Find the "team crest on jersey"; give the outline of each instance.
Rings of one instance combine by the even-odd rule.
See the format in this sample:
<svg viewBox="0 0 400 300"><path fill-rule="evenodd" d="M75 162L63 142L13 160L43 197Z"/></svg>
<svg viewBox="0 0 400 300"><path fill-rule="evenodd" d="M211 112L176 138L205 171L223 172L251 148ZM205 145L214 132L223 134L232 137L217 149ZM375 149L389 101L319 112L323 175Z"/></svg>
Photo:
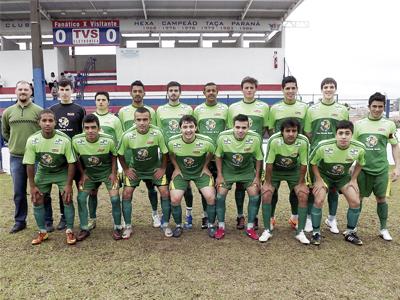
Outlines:
<svg viewBox="0 0 400 300"><path fill-rule="evenodd" d="M44 165L51 165L53 161L53 159L51 155L46 153L45 155L44 153L41 157L41 163Z"/></svg>
<svg viewBox="0 0 400 300"><path fill-rule="evenodd" d="M35 138L31 140L31 144L34 145L38 144L39 143L39 139L37 138Z"/></svg>
<svg viewBox="0 0 400 300"><path fill-rule="evenodd" d="M211 119L208 119L205 124L208 131L209 130L214 130L216 128L216 124L215 120Z"/></svg>
<svg viewBox="0 0 400 300"><path fill-rule="evenodd" d="M142 161L147 159L149 155L149 153L147 149L140 149L137 153L137 160Z"/></svg>
<svg viewBox="0 0 400 300"><path fill-rule="evenodd" d="M63 140L61 139L56 139L54 142L55 145L59 145L63 143Z"/></svg>
<svg viewBox="0 0 400 300"><path fill-rule="evenodd" d="M334 175L343 175L345 170L345 167L343 165L339 164L338 165L334 165L332 168L332 170L331 170Z"/></svg>
<svg viewBox="0 0 400 300"><path fill-rule="evenodd" d="M60 150L58 148L54 148L50 150L52 151L50 152L55 153L59 153Z"/></svg>
<svg viewBox="0 0 400 300"><path fill-rule="evenodd" d="M168 126L170 130L171 131L176 132L174 131L178 131L179 127L179 124L177 120L173 119L174 120L171 120L168 122Z"/></svg>
<svg viewBox="0 0 400 300"><path fill-rule="evenodd" d="M376 137L377 136L371 135L366 138L366 146L372 148L376 146L378 142L378 138Z"/></svg>
<svg viewBox="0 0 400 300"><path fill-rule="evenodd" d="M240 166L240 165L243 161L244 158L243 157L241 154L237 153L238 154L234 154L232 157L232 161L234 165L239 166Z"/></svg>
<svg viewBox="0 0 400 300"><path fill-rule="evenodd" d="M105 150L105 148L98 148L97 152L100 153L100 152L104 152Z"/></svg>
<svg viewBox="0 0 400 300"><path fill-rule="evenodd" d="M230 139L228 138L224 138L223 141L224 144L231 144L232 143Z"/></svg>
<svg viewBox="0 0 400 300"><path fill-rule="evenodd" d="M323 132L328 132L326 131L330 130L331 126L331 122L329 120L325 119L326 120L322 120L320 124L320 130Z"/></svg>
<svg viewBox="0 0 400 300"><path fill-rule="evenodd" d="M62 118L58 119L58 124L60 128L67 128L69 124L69 122L68 118L64 117L60 117Z"/></svg>
<svg viewBox="0 0 400 300"><path fill-rule="evenodd" d="M100 158L99 158L95 156L92 156L88 158L88 163L89 161L90 166L97 166L101 164L101 162Z"/></svg>
<svg viewBox="0 0 400 300"><path fill-rule="evenodd" d="M248 118L249 124L249 128L251 128L253 124L253 120L249 117Z"/></svg>
<svg viewBox="0 0 400 300"><path fill-rule="evenodd" d="M294 162L291 158L286 157L282 157L278 163L277 163L278 165L283 167L287 167L291 166Z"/></svg>
<svg viewBox="0 0 400 300"><path fill-rule="evenodd" d="M193 166L195 161L194 160L194 159L190 157L186 157L186 159L185 157L183 161L185 166L185 167L189 168Z"/></svg>

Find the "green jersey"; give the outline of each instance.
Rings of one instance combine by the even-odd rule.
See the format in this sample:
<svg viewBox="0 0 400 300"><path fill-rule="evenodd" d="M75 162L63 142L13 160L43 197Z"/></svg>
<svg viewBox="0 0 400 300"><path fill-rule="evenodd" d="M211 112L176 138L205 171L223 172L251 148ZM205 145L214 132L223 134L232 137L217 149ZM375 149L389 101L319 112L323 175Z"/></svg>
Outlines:
<svg viewBox="0 0 400 300"><path fill-rule="evenodd" d="M115 143L120 140L121 137L123 132L122 127L122 125L120 119L110 112L108 112L105 114L100 114L96 112L92 113L97 116L99 120L100 124L100 126L103 132L110 135L114 138Z"/></svg>
<svg viewBox="0 0 400 300"><path fill-rule="evenodd" d="M301 127L299 133L303 131L304 123L304 119L306 115L307 109L307 104L304 103L297 100L292 104L287 104L283 100L271 106L268 122L268 126L269 130L273 130L278 133L281 129L280 126L285 120L289 118L293 118L297 119L300 123Z"/></svg>
<svg viewBox="0 0 400 300"><path fill-rule="evenodd" d="M65 134L60 131L56 130L52 138L44 138L41 131L39 131L30 136L27 141L23 160L23 164L33 165L38 161L37 175L44 175L57 176L57 174L63 174L67 173L68 165L76 162L76 157L72 148L71 139Z"/></svg>
<svg viewBox="0 0 400 300"><path fill-rule="evenodd" d="M176 135L170 138L168 143L168 147L169 151L175 155L176 161L181 171L184 180L191 180L199 178L206 161L206 157L209 153L213 154L215 150L214 144L211 138L200 134L196 134L194 142L188 143L184 142L181 135Z"/></svg>
<svg viewBox="0 0 400 300"><path fill-rule="evenodd" d="M134 114L137 109L138 108L132 105L122 107L119 111L118 116L120 120L122 125L123 131L125 131L129 129L133 126L134 122ZM151 107L146 105L142 106L150 111L151 119L151 124L156 125L156 115L155 110Z"/></svg>
<svg viewBox="0 0 400 300"><path fill-rule="evenodd" d="M73 149L79 158L82 165L85 170L86 175L93 181L98 182L104 181L111 174L112 166L112 156L117 156L116 148L113 137L107 134L101 133L99 134L99 138L94 142L90 142L86 139L85 132L74 136L72 140Z"/></svg>
<svg viewBox="0 0 400 300"><path fill-rule="evenodd" d="M308 162L309 147L309 143L307 137L303 135L299 134L293 144L286 144L281 133L279 132L274 134L269 138L268 143L266 158L266 164L273 164L273 170L276 171L290 173L294 170L298 169L302 165L307 166Z"/></svg>
<svg viewBox="0 0 400 300"><path fill-rule="evenodd" d="M257 133L261 136L263 136L264 130L268 125L268 121L269 107L266 103L258 100L254 100L253 102L249 103L244 102L244 99L231 105L230 105L228 113L228 128L233 128L233 118L239 114L243 114L248 116L249 120L250 130L251 130Z"/></svg>
<svg viewBox="0 0 400 300"><path fill-rule="evenodd" d="M349 147L345 149L340 149L337 145L336 139L330 139L325 141L320 142L315 149L311 152L310 159L310 164L317 165L320 172L322 174L333 180L339 180L349 175L349 170L354 161L357 161L361 166L365 166L365 147L361 142L351 140Z"/></svg>
<svg viewBox="0 0 400 300"><path fill-rule="evenodd" d="M216 143L219 133L225 130L228 112L228 106L222 103L217 103L214 105L207 105L205 102L196 107L193 114L196 119L198 123L198 132L209 137Z"/></svg>
<svg viewBox="0 0 400 300"><path fill-rule="evenodd" d="M335 138L336 130L337 123L342 120L349 120L349 114L347 109L344 105L334 102L331 104L325 104L322 102L318 102L320 103L315 104L308 108L305 119L304 124L304 132L312 134L311 141L311 149L314 149L320 141L328 139Z"/></svg>
<svg viewBox="0 0 400 300"><path fill-rule="evenodd" d="M387 156L387 144L389 143L393 145L398 143L396 136L396 127L394 122L383 117L377 120L371 119L367 117L356 122L353 137L353 139L357 140L364 144L366 148L366 157L367 165L364 166L363 170L372 175L378 175L383 172L387 172L388 165Z"/></svg>
<svg viewBox="0 0 400 300"><path fill-rule="evenodd" d="M180 134L180 130L179 123L180 120L183 115L193 115L193 110L190 106L183 103L180 103L174 106L173 106L168 103L157 108L157 126L161 128L164 134L166 142L168 142L170 138L174 135Z"/></svg>
<svg viewBox="0 0 400 300"><path fill-rule="evenodd" d="M237 140L232 129L222 132L219 136L217 142L217 149L215 153L216 157L222 158L222 170L225 180L229 182L237 182L252 181L255 176L255 160L263 160L263 155L261 146L262 144L261 138L259 134L250 130L248 132L243 140Z"/></svg>
<svg viewBox="0 0 400 300"><path fill-rule="evenodd" d="M151 124L148 132L144 134L139 133L136 126L124 132L118 147L118 155L125 155L127 151L131 153L132 158L129 163L129 166L134 169L140 179L152 179L155 168L160 168L161 162L159 155L159 149L162 154L168 153L163 134L159 128Z"/></svg>

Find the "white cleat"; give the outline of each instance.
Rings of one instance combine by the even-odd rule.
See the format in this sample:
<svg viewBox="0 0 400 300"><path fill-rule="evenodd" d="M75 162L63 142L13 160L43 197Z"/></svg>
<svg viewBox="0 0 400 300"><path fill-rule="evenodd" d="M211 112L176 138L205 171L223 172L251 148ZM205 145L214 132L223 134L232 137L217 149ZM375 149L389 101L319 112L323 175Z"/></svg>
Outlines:
<svg viewBox="0 0 400 300"><path fill-rule="evenodd" d="M166 238L167 236L168 238L173 236L173 232L171 228L167 226L168 227L162 227L162 229Z"/></svg>
<svg viewBox="0 0 400 300"><path fill-rule="evenodd" d="M158 214L154 215L152 215L153 225L154 228L159 228L161 226L161 222L160 218Z"/></svg>
<svg viewBox="0 0 400 300"><path fill-rule="evenodd" d="M336 218L331 221L328 219L325 220L325 223L326 225L332 233L337 234L340 232L338 228Z"/></svg>
<svg viewBox="0 0 400 300"><path fill-rule="evenodd" d="M301 243L305 245L311 244L310 243L310 242L304 233L304 231L302 231L294 237Z"/></svg>
<svg viewBox="0 0 400 300"><path fill-rule="evenodd" d="M391 241L393 240L388 230L386 229L382 229L381 231L380 229L380 233L379 236L386 241Z"/></svg>
<svg viewBox="0 0 400 300"><path fill-rule="evenodd" d="M132 228L131 226L127 226L124 230L122 236L123 239L129 239L131 237L132 233Z"/></svg>
<svg viewBox="0 0 400 300"><path fill-rule="evenodd" d="M312 232L313 230L312 224L311 217L307 217L304 231L308 233Z"/></svg>
<svg viewBox="0 0 400 300"><path fill-rule="evenodd" d="M269 230L264 230L262 234L259 238L259 241L263 243L268 241L272 236L272 235Z"/></svg>

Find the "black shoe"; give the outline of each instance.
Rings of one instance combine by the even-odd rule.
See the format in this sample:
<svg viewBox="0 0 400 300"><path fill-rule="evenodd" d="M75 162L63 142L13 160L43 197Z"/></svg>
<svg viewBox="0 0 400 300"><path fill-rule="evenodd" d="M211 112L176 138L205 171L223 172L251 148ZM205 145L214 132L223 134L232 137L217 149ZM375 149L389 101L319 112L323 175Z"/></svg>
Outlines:
<svg viewBox="0 0 400 300"><path fill-rule="evenodd" d="M237 217L237 223L236 228L239 230L243 230L245 226L245 217L243 216L239 217Z"/></svg>
<svg viewBox="0 0 400 300"><path fill-rule="evenodd" d="M26 223L17 223L10 229L9 233L12 234L16 233L26 228Z"/></svg>
<svg viewBox="0 0 400 300"><path fill-rule="evenodd" d="M314 234L313 235L311 240L311 244L319 246L317 245L320 245L321 241L321 237L320 233L316 233Z"/></svg>
<svg viewBox="0 0 400 300"><path fill-rule="evenodd" d="M254 230L258 230L258 217L255 217L254 224L254 228L253 226Z"/></svg>
<svg viewBox="0 0 400 300"><path fill-rule="evenodd" d="M64 230L66 227L66 223L65 219L61 218L58 225L57 226L57 230Z"/></svg>
<svg viewBox="0 0 400 300"><path fill-rule="evenodd" d="M202 220L201 229L207 229L208 227L208 217L203 217Z"/></svg>
<svg viewBox="0 0 400 300"><path fill-rule="evenodd" d="M346 241L351 243L357 245L361 246L363 243L359 238L356 233L357 232L352 231L348 233L344 237Z"/></svg>
<svg viewBox="0 0 400 300"><path fill-rule="evenodd" d="M45 223L45 228L48 233L51 232L53 232L55 230L53 224L51 223L47 223L46 225Z"/></svg>
<svg viewBox="0 0 400 300"><path fill-rule="evenodd" d="M177 226L173 231L173 237L178 238L182 235L183 231L183 228L181 226Z"/></svg>
<svg viewBox="0 0 400 300"><path fill-rule="evenodd" d="M90 231L88 230L81 230L78 235L76 239L78 240L76 241L82 241L86 239L86 238L90 236Z"/></svg>

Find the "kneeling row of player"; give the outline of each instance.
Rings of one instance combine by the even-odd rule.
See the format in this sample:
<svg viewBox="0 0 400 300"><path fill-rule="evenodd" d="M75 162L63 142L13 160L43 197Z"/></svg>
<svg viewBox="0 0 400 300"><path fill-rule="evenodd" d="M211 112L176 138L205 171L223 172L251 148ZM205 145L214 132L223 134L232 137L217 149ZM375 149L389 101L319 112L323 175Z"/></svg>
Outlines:
<svg viewBox="0 0 400 300"><path fill-rule="evenodd" d="M114 225L113 238L117 240L130 238L132 231L132 195L141 180L150 181L157 186L160 193L163 218L162 228L166 237L180 237L183 231L181 201L190 181L194 182L207 201L208 235L219 240L225 236L225 198L234 183L242 183L246 188L249 196L247 234L251 238L265 243L272 235L270 225L272 194L282 181L287 181L290 188L294 190L299 200L299 221L295 238L305 245L311 243L303 232L307 216L307 202L309 191L305 179L309 162L315 179L312 191L315 197L312 214L313 232L312 243L320 244L321 209L328 189L334 186L343 193L349 204L346 240L358 245L362 244L355 231L360 211L360 204L357 177L365 162L364 157L365 150L363 144L351 140L353 129L352 123L348 121L338 122L336 138L319 144L308 159L309 146L307 138L299 133L300 125L296 119L289 119L282 123L281 132L275 134L269 139L266 160L266 173L264 185L260 183L263 157L261 137L250 130L248 116L242 115L235 116L233 129L220 133L216 146L208 137L196 133L197 126L196 119L189 115L183 116L179 123L181 134L173 137L166 143L160 129L150 124L150 112L145 108L138 108L135 113L135 126L124 133L117 149L111 136L101 133L98 118L94 115L87 115L83 122L84 133L73 137L72 143L66 135L55 130L55 117L51 110L42 110L39 121L41 130L30 137L27 142L24 162L27 166L35 219L39 228L39 234L31 244L39 244L48 238L44 218L43 194L51 191L52 184L57 184L63 195L67 228L67 244L73 244L89 236L87 200L90 192L105 183L110 195ZM75 164L82 175L78 185L78 208L81 230L76 238L73 232L74 208L72 198L72 183L75 171ZM253 227L260 205L261 199L265 230L260 237ZM123 177L124 186L121 201L118 190L117 154L124 172ZM217 173L214 179L208 167L215 155ZM176 225L173 231L168 225L171 213ZM349 170L353 162L357 163L351 176ZM36 162L39 166L35 175L34 168ZM125 227L121 221L123 215ZM216 217L219 223L215 227Z"/></svg>

